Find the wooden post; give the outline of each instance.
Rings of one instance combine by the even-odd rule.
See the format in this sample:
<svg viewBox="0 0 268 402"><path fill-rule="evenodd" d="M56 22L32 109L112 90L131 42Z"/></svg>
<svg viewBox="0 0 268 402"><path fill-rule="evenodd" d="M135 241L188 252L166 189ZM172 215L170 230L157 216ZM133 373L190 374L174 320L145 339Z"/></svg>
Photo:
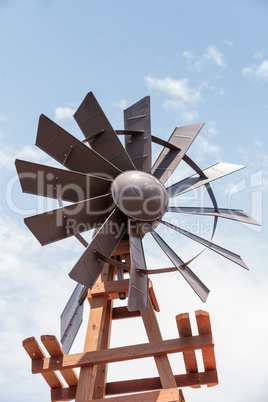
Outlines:
<svg viewBox="0 0 268 402"><path fill-rule="evenodd" d="M162 337L158 323L152 304L151 300L149 299L149 310L141 310L141 314L147 334L149 342L161 341ZM164 389L172 388L176 388L177 386L167 355L163 355L161 356L156 356L154 357L157 368L159 373L161 384Z"/></svg>
<svg viewBox="0 0 268 402"><path fill-rule="evenodd" d="M96 296L91 299L91 306L84 348L84 352L99 350L102 346L102 336L104 332L107 319L106 313L107 309L108 296L106 294L102 296ZM101 376L99 370L98 377L101 384L98 388L96 384L97 365L81 368L77 389L75 401L78 402L85 402L93 399L95 386L97 387L99 393L104 386L104 381L105 373ZM107 281L109 275L105 272L98 278L97 282ZM108 266L104 269L108 269ZM109 338L106 334L107 339Z"/></svg>

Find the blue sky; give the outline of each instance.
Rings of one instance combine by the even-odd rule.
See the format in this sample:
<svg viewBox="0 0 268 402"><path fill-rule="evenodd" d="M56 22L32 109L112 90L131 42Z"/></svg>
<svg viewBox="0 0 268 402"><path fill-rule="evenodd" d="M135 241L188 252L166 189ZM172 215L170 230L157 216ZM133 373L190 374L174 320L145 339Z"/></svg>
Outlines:
<svg viewBox="0 0 268 402"><path fill-rule="evenodd" d="M267 333L266 315L268 275L266 270L267 252L267 221L266 204L268 177L268 99L267 95L268 79L268 3L260 0L214 1L139 1L30 1L0 0L0 181L1 185L0 310L1 319L0 338L1 367L0 376L0 395L2 400L13 402L18 400L13 383L20 394L20 401L50 401L48 388L41 376L31 375L29 359L21 345L23 338L50 333L59 337L59 317L75 284L67 275L83 251L77 241L70 239L42 248L23 223L23 217L55 207L51 202L21 193L14 167L15 157L57 166L49 157L34 146L39 115L43 113L80 139L82 135L72 116L88 92L93 91L114 128L123 129L123 110L146 95L151 95L152 134L167 140L175 127L203 121L205 125L189 151L189 156L203 168L220 161L245 165L244 169L214 183L213 187L220 207L244 209L262 224L260 228L227 221L220 221L213 241L242 256L249 268L248 272L207 250L191 267L212 291L204 306L177 273L153 279L160 306L159 320L164 339L177 336L175 315L189 311L192 318L194 310L203 309L210 312L215 342L215 350L220 384L214 388L184 389L185 400L228 402L263 400L267 397L266 385ZM112 345L146 342L146 338L140 321L115 324ZM138 362L111 366L109 380L119 379L124 368L124 378L158 375L151 360L142 365ZM147 263L149 268L169 266L162 252L145 239ZM187 258L200 249L177 234L173 234L168 240L176 250ZM208 223L199 218L184 217L202 235ZM83 325L72 351L82 352L85 329ZM182 358L174 355L171 359L176 375L183 372ZM198 195L189 194L181 200L181 206L196 202ZM182 164L172 180L189 173ZM160 149L154 146L153 155L155 159Z"/></svg>

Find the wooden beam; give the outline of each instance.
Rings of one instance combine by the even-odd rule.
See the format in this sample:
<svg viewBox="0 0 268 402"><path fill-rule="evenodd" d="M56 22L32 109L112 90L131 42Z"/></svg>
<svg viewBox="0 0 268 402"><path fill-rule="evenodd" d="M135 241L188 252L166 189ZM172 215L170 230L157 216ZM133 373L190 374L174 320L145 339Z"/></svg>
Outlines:
<svg viewBox="0 0 268 402"><path fill-rule="evenodd" d="M122 255L127 254L129 254L129 240L121 240L117 247L113 253L112 256Z"/></svg>
<svg viewBox="0 0 268 402"><path fill-rule="evenodd" d="M113 311L112 316L113 320L129 318L138 317L142 316L139 310L137 311L131 311L131 312L126 308L128 307L115 307L117 308L113 308Z"/></svg>
<svg viewBox="0 0 268 402"><path fill-rule="evenodd" d="M202 310L199 310L195 312L198 329L199 334L201 335L208 334L212 334L210 320L209 313ZM204 349L203 351L202 349L202 354L204 365L204 367L205 371L214 370L216 370L216 365L215 354L213 349L209 351ZM216 385L217 385L218 381L214 384L209 384L208 386L210 387Z"/></svg>
<svg viewBox="0 0 268 402"><path fill-rule="evenodd" d="M188 313L183 313L181 314L176 316L176 321L179 334L180 338L191 337L192 333L190 321ZM184 354L183 355L186 371L188 373L197 373L198 371L197 362L196 358L195 351L186 351L182 353ZM194 388L200 388L200 385L195 385Z"/></svg>
<svg viewBox="0 0 268 402"><path fill-rule="evenodd" d="M147 334L149 342L155 342L162 341L162 337L161 333L156 316L152 304L151 300L149 300L149 308L146 310L142 310L141 313L144 324ZM167 389L176 387L176 383L174 377L167 354L164 354L160 356L155 356L155 361L161 381L162 387Z"/></svg>
<svg viewBox="0 0 268 402"><path fill-rule="evenodd" d="M51 371L66 369L70 368L85 367L98 364L116 362L149 357L152 356L160 356L165 354L181 352L189 350L194 350L204 348L214 348L212 334L205 335L200 335L187 338L166 340L122 347L113 348L105 350L98 350L75 354L41 359L32 360L32 373L43 373Z"/></svg>
<svg viewBox="0 0 268 402"><path fill-rule="evenodd" d="M33 361L46 358L46 356L42 350L38 343L34 337L31 337L26 339L21 343L26 351L32 360ZM57 374L52 371L52 372L43 373L42 375L45 380L47 383L52 389L57 388L63 388L63 385Z"/></svg>
<svg viewBox="0 0 268 402"><path fill-rule="evenodd" d="M101 346L102 333L104 329L106 309L108 300L106 295L96 297L92 297L91 306L87 329L87 330L84 348L84 353L94 353L94 351L99 350ZM93 396L95 380L97 369L97 365L87 365L83 366L79 365L75 367L81 367L77 389L75 401L80 402L87 400L92 400ZM99 283L102 281L101 275L96 282ZM62 359L69 358L70 356L63 356Z"/></svg>
<svg viewBox="0 0 268 402"><path fill-rule="evenodd" d="M139 400L143 402L168 402L172 401L177 402L183 402L184 397L183 399L182 399L178 389L176 388L171 388L173 389L168 389L150 392L141 394L137 394L125 396L118 396L109 398L109 402L137 402L137 400ZM107 399L98 399L93 402L107 402ZM87 402L89 401L84 401Z"/></svg>
<svg viewBox="0 0 268 402"><path fill-rule="evenodd" d="M128 293L129 281L129 279L122 279L124 280L120 280L105 282L97 282L93 287L91 291L91 295L92 297L99 296L108 296L109 299L116 298L118 298L118 293L120 292L124 292Z"/></svg>
<svg viewBox="0 0 268 402"><path fill-rule="evenodd" d="M146 378L122 381L114 382L107 383L106 388L106 395L117 395L122 394L142 392L149 391L158 390L162 388L159 376L153 378ZM178 388L187 387L195 385L204 385L216 383L218 382L217 371L215 370L205 372L191 373L179 375L175 375L176 384ZM69 387L71 388L55 389L51 391L51 398L52 402L65 401L70 400L75 398L76 387Z"/></svg>
<svg viewBox="0 0 268 402"><path fill-rule="evenodd" d="M41 340L46 349L51 357L56 356L61 356L65 355L65 354L61 346L55 336L51 335L43 335L42 337L41 335ZM69 386L69 387L76 386L78 383L78 377L76 373L73 369L69 369L71 370L65 370L61 371L61 373L66 382Z"/></svg>
<svg viewBox="0 0 268 402"><path fill-rule="evenodd" d="M104 363L97 366L93 395L93 399L104 398L105 396L106 383L107 379L107 375L108 365ZM107 303L105 315L104 320L104 326L103 331L101 337L101 342L100 349L108 349L110 346L112 319L113 301L108 299ZM107 277L106 275L102 278L108 281L112 281L115 277L115 273L114 266L110 265L107 271Z"/></svg>
<svg viewBox="0 0 268 402"><path fill-rule="evenodd" d="M160 309L158 303L153 287L152 281L150 279L149 281L149 294L154 308L156 312L160 312Z"/></svg>
<svg viewBox="0 0 268 402"><path fill-rule="evenodd" d="M157 390L162 388L161 384L160 377L155 377L151 378L147 378L130 380L107 383L106 391L106 395L111 395L140 392L148 391L153 390ZM177 388L187 387L199 384L200 385L205 385L213 383L218 380L217 375L217 370L206 372L191 373L179 375L174 376Z"/></svg>

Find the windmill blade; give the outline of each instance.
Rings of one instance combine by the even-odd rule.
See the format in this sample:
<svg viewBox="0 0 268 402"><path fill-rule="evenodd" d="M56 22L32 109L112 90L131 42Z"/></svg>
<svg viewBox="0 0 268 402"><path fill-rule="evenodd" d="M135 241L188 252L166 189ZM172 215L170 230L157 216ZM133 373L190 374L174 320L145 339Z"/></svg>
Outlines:
<svg viewBox="0 0 268 402"><path fill-rule="evenodd" d="M92 174L103 177L114 178L122 172L107 160L66 131L44 115L41 115L39 121L36 143L36 145L59 162L71 170L83 173Z"/></svg>
<svg viewBox="0 0 268 402"><path fill-rule="evenodd" d="M193 272L180 258L168 245L155 231L151 231L150 233L165 253L173 263L184 278L192 288L197 294L204 303L207 298L210 291L204 284Z"/></svg>
<svg viewBox="0 0 268 402"><path fill-rule="evenodd" d="M110 194L107 194L67 206L43 213L25 218L24 220L26 225L31 231L40 243L44 245L63 239L75 234L76 230L78 233L93 229L97 225L102 223L109 214L111 210L111 199Z"/></svg>
<svg viewBox="0 0 268 402"><path fill-rule="evenodd" d="M189 232L176 226L171 224L168 222L160 220L160 222L169 227L197 242L198 242L206 247L228 259L237 264L248 270L248 268L240 256L215 244Z"/></svg>
<svg viewBox="0 0 268 402"><path fill-rule="evenodd" d="M80 284L77 284L60 317L61 327L61 342L65 353L68 354L71 347L78 331L81 325L83 318L83 306L84 306L83 302L86 297L87 293L87 288L86 288Z"/></svg>
<svg viewBox="0 0 268 402"><path fill-rule="evenodd" d="M152 173L160 182L164 184L173 172L181 160L196 137L202 128L204 124L203 122L176 128L167 142L179 149L171 149L165 146L158 158L154 164L152 168Z"/></svg>
<svg viewBox="0 0 268 402"><path fill-rule="evenodd" d="M107 193L111 184L111 181L103 178L57 168L21 160L16 160L15 164L18 174L23 192L71 202L78 202L87 199L96 197Z"/></svg>
<svg viewBox="0 0 268 402"><path fill-rule="evenodd" d="M147 270L146 265L142 243L141 237L137 226L134 220L128 219L128 228L130 251L130 257L131 261L130 268L130 280L128 302L128 310L132 311L148 309L149 287L149 281L148 276L138 270Z"/></svg>
<svg viewBox="0 0 268 402"><path fill-rule="evenodd" d="M93 239L83 254L69 274L72 279L91 289L104 268L105 262L99 259L94 250L108 257L110 257L120 241L125 231L125 225L121 220L120 213L116 207L95 235Z"/></svg>
<svg viewBox="0 0 268 402"><path fill-rule="evenodd" d="M150 109L150 98L151 97L147 96L142 99L125 110L124 111L124 127L126 131L142 131L138 134L125 136L125 143L126 149L132 160L138 170L143 171L147 173L151 173L151 132Z"/></svg>
<svg viewBox="0 0 268 402"><path fill-rule="evenodd" d="M244 166L219 162L209 167L203 171L206 177L207 178L201 178L199 174L195 174L167 188L168 193L170 198L184 193L191 190L195 189L205 184L239 170L245 167Z"/></svg>
<svg viewBox="0 0 268 402"><path fill-rule="evenodd" d="M114 165L121 170L133 170L135 167L117 135L113 129L107 118L92 92L89 92L75 113L74 117L81 130L85 136L87 141L93 149Z"/></svg>
<svg viewBox="0 0 268 402"><path fill-rule="evenodd" d="M218 208L216 212L214 208L206 207L182 207L170 206L168 209L169 212L173 212L187 214L203 215L219 217L246 223L260 226L260 224L252 218L252 217L242 210Z"/></svg>

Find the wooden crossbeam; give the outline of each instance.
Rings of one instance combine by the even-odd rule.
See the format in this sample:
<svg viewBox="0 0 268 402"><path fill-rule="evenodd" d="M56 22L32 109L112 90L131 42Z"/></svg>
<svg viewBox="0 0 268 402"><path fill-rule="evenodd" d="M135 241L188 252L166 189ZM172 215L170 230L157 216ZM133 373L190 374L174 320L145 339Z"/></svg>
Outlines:
<svg viewBox="0 0 268 402"><path fill-rule="evenodd" d="M113 320L129 318L140 317L141 315L140 311L129 311L126 306L122 307L119 307L113 308L112 317Z"/></svg>
<svg viewBox="0 0 268 402"><path fill-rule="evenodd" d="M176 321L180 338L191 337L192 333L190 321L188 313L184 313L176 316ZM191 350L192 351L187 351L183 352L183 356L186 370L187 373L197 373L198 371L197 362L196 358L195 351ZM199 388L200 388L200 385L195 385L192 387Z"/></svg>
<svg viewBox="0 0 268 402"><path fill-rule="evenodd" d="M45 354L34 337L32 337L25 339L22 343L24 348L32 360L33 361L42 359L47 358ZM57 388L63 388L63 384L59 378L57 374L52 371L53 372L50 372L42 373L42 375L45 380L52 389Z"/></svg>
<svg viewBox="0 0 268 402"><path fill-rule="evenodd" d="M138 398L144 402L168 402L172 401L177 402L184 402L183 394L182 393L180 389L180 393L177 388L171 388L173 389L168 389L150 392L142 394L137 394L125 396L118 396L109 398L109 402L137 402ZM93 401L96 402L107 402L107 399L97 399ZM89 402L87 399L85 402Z"/></svg>
<svg viewBox="0 0 268 402"><path fill-rule="evenodd" d="M42 337L41 335L41 340L46 349L51 357L56 356L64 356L65 354L61 346L55 336L49 335L43 335ZM74 370L73 369L69 369L67 370L62 370L61 373L66 382L69 386L69 387L76 386L78 383L78 377Z"/></svg>
<svg viewBox="0 0 268 402"><path fill-rule="evenodd" d="M149 300L149 308L146 310L142 310L141 313L143 321L147 334L149 342L157 342L162 341L162 337L160 329L158 323L152 304L151 300ZM165 354L158 356L154 356L156 366L159 374L162 387L167 389L176 387L176 383L170 364L167 354Z"/></svg>
<svg viewBox="0 0 268 402"><path fill-rule="evenodd" d="M113 382L107 383L106 388L106 395L116 395L149 391L157 390L161 389L161 384L160 377L154 377L150 378L146 378ZM174 376L178 388L187 387L195 385L204 385L213 384L218 382L217 371L212 369L211 371L194 373L183 374ZM70 388L56 389L51 390L51 401L54 402L63 401L67 401L75 398L76 392L76 387L68 387Z"/></svg>
<svg viewBox="0 0 268 402"><path fill-rule="evenodd" d="M199 334L201 335L208 334L212 334L209 313L202 310L199 310L195 312L198 330ZM204 349L203 351L202 349L202 354L204 366L205 371L216 370L216 363L214 350L210 350L210 351ZM216 383L208 384L208 388L212 386L217 385L218 382L214 382Z"/></svg>
<svg viewBox="0 0 268 402"><path fill-rule="evenodd" d="M181 339L176 339L153 342L143 344L120 347L103 350L98 350L81 353L49 358L40 358L32 361L32 373L43 373L51 371L67 369L70 368L85 367L99 364L131 360L155 356L160 356L164 354L168 354L181 352L189 350L194 350L204 348L209 348L214 347L212 335L211 334L199 335Z"/></svg>

